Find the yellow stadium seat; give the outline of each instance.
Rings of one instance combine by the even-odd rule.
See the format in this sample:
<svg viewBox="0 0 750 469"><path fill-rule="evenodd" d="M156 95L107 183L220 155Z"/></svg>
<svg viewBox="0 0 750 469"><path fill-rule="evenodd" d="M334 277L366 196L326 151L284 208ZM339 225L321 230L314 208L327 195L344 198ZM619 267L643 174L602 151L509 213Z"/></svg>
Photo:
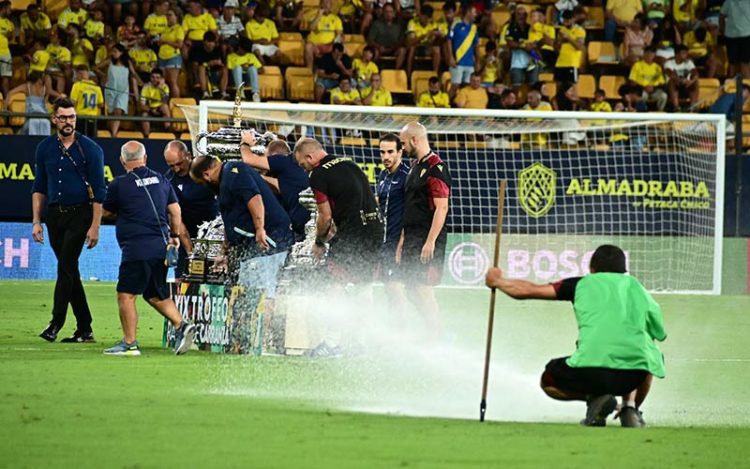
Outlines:
<svg viewBox="0 0 750 469"><path fill-rule="evenodd" d="M305 57L305 42L300 38L291 40L283 39L279 40L279 48L282 55L282 63L290 65L297 65L299 66L304 65Z"/></svg>
<svg viewBox="0 0 750 469"><path fill-rule="evenodd" d="M366 43L366 39L363 35L357 34L344 34L343 41L344 44L353 43L360 43L364 44Z"/></svg>
<svg viewBox="0 0 750 469"><path fill-rule="evenodd" d="M584 24L586 30L593 29L597 30L599 29L603 29L605 24L605 16L604 9L600 6L597 7L593 6L583 6L586 11L586 20Z"/></svg>
<svg viewBox="0 0 750 469"><path fill-rule="evenodd" d="M433 8L432 21L439 21L444 18L444 14L443 10L444 2L436 2L425 2L424 4L429 5Z"/></svg>
<svg viewBox="0 0 750 469"><path fill-rule="evenodd" d="M299 40L304 41L304 39L301 33L297 32L279 32L279 39L282 40L292 41Z"/></svg>
<svg viewBox="0 0 750 469"><path fill-rule="evenodd" d="M545 72L539 73L538 78L539 82L548 82L555 81L553 73Z"/></svg>
<svg viewBox="0 0 750 469"><path fill-rule="evenodd" d="M622 85L626 83L625 77L621 76L604 75L600 77L599 84L600 89L604 90L606 98L612 100L617 100L621 99L621 97L618 90Z"/></svg>
<svg viewBox="0 0 750 469"><path fill-rule="evenodd" d="M430 78L436 76L436 73L432 71L426 71L421 70L417 71L413 71L411 75L411 87L416 101L423 91L428 91Z"/></svg>
<svg viewBox="0 0 750 469"><path fill-rule="evenodd" d="M171 114L173 118L180 119L185 119L185 115L183 111L179 107L179 105L191 105L195 106L198 103L192 98L171 98L169 104ZM177 132L182 132L188 130L188 125L186 121L182 122L172 123L172 129Z"/></svg>
<svg viewBox="0 0 750 469"><path fill-rule="evenodd" d="M0 127L0 135L14 135L15 133L13 129L9 127Z"/></svg>
<svg viewBox="0 0 750 469"><path fill-rule="evenodd" d="M164 140L171 140L175 139L175 134L174 134L170 132L151 132L149 135L149 139Z"/></svg>
<svg viewBox="0 0 750 469"><path fill-rule="evenodd" d="M340 140L339 144L341 145L358 146L365 146L367 142L364 138L348 137L342 137Z"/></svg>
<svg viewBox="0 0 750 469"><path fill-rule="evenodd" d="M300 31L310 31L310 24L317 15L319 9L317 6L313 7L304 6L303 10L302 19L300 26Z"/></svg>
<svg viewBox="0 0 750 469"><path fill-rule="evenodd" d="M11 112L22 113L26 112L25 94L15 94L11 96L11 100L7 109ZM15 116L9 118L9 125L13 127L20 127L25 123L26 119L24 116Z"/></svg>
<svg viewBox="0 0 750 469"><path fill-rule="evenodd" d="M542 85L541 91L543 95L544 96L550 98L556 96L557 90L557 83L555 82L547 82Z"/></svg>
<svg viewBox="0 0 750 469"><path fill-rule="evenodd" d="M501 32L502 28L509 20L511 16L511 12L505 8L500 10L495 10L491 12L491 16L495 30L495 33L498 34Z"/></svg>
<svg viewBox="0 0 750 469"><path fill-rule="evenodd" d="M186 132L184 132L179 135L179 140L186 141L191 141L192 138L190 133Z"/></svg>
<svg viewBox="0 0 750 469"><path fill-rule="evenodd" d="M318 0L303 0L303 3L304 7L309 8L313 8L317 9L320 5L320 1Z"/></svg>
<svg viewBox="0 0 750 469"><path fill-rule="evenodd" d="M279 67L275 66L265 66L263 69L263 73L259 75L260 94L262 98L269 99L284 99L284 81Z"/></svg>
<svg viewBox="0 0 750 469"><path fill-rule="evenodd" d="M287 99L294 101L314 101L314 80L312 72L308 67L287 67L285 72L286 92Z"/></svg>
<svg viewBox="0 0 750 469"><path fill-rule="evenodd" d="M750 128L750 115L743 115L742 118L742 122L743 132L744 134L744 129L746 129ZM750 136L745 136L747 137L743 137L742 144L743 148L747 148L750 144Z"/></svg>
<svg viewBox="0 0 750 469"><path fill-rule="evenodd" d="M125 130L127 131L119 131L117 135L118 138L129 139L143 139L145 138L142 132L138 131L129 131Z"/></svg>
<svg viewBox="0 0 750 469"><path fill-rule="evenodd" d="M409 93L411 92L408 86L408 81L406 73L404 70L381 70L382 85L392 93Z"/></svg>
<svg viewBox="0 0 750 469"><path fill-rule="evenodd" d="M614 43L597 41L591 41L588 45L588 61L592 64L618 64L617 52Z"/></svg>
<svg viewBox="0 0 750 469"><path fill-rule="evenodd" d="M365 43L355 42L348 43L344 43L344 49L346 54L352 58L360 58L364 49L367 45Z"/></svg>
<svg viewBox="0 0 750 469"><path fill-rule="evenodd" d="M596 89L596 81L594 76L585 74L584 75L580 75L577 84L577 93L580 98L589 99L593 99Z"/></svg>
<svg viewBox="0 0 750 469"><path fill-rule="evenodd" d="M97 135L96 133L97 138L111 138L112 136L110 131L108 130L97 130Z"/></svg>
<svg viewBox="0 0 750 469"><path fill-rule="evenodd" d="M29 5L33 4L37 4L37 0L11 0L11 6L12 10L25 11L28 7Z"/></svg>

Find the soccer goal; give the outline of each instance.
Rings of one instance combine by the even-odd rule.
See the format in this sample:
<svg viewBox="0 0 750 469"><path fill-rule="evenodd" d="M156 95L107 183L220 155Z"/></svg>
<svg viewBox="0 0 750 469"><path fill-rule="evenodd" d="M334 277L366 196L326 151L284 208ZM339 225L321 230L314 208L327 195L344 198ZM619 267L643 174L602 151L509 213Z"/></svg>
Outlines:
<svg viewBox="0 0 750 469"><path fill-rule="evenodd" d="M329 154L348 156L361 165L373 183L379 170L378 137L385 132L397 132L408 122L416 119L426 126L432 147L447 164L453 177L445 265L444 284L456 286L480 286L491 259L499 179L508 180L501 266L509 277L546 282L587 273L590 256L597 245L608 243L619 245L628 255L629 271L654 292L719 294L721 290L725 138L724 116L700 114L556 112L431 109L396 107L390 108L279 103L242 103L237 113L232 102L203 101L197 106L184 108L194 142L198 132L234 126L234 114L241 114L242 127L275 132L291 142L303 135L320 138Z"/></svg>

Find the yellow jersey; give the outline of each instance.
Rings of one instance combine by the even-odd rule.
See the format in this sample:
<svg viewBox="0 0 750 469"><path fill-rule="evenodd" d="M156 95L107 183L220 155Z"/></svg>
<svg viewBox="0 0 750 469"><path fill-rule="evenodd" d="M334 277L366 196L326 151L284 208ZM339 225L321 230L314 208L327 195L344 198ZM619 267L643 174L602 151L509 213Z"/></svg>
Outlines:
<svg viewBox="0 0 750 469"><path fill-rule="evenodd" d="M10 55L11 53L9 47L9 38L12 37L15 30L15 26L13 22L7 18L0 18L0 55Z"/></svg>
<svg viewBox="0 0 750 469"><path fill-rule="evenodd" d="M91 39L99 38L104 36L105 30L105 26L103 22L92 20L90 19L85 22L84 27L85 36Z"/></svg>
<svg viewBox="0 0 750 469"><path fill-rule="evenodd" d="M378 66L372 61L366 63L360 59L354 59L352 63L353 72L355 79L369 81L372 74L380 72Z"/></svg>
<svg viewBox="0 0 750 469"><path fill-rule="evenodd" d="M547 138L545 134L539 133L526 133L522 135L522 142L530 143L535 144L539 146L545 146L547 142ZM544 111L554 111L550 103L545 101L540 101L536 108L532 108L528 103L522 108L523 110ZM529 119L530 122L538 122L543 119Z"/></svg>
<svg viewBox="0 0 750 469"><path fill-rule="evenodd" d="M391 93L387 89L381 88L377 91L373 91L371 87L367 87L362 90L361 95L363 100L368 97L372 92L373 96L369 106L391 106L393 105Z"/></svg>
<svg viewBox="0 0 750 469"><path fill-rule="evenodd" d="M490 56L488 56L483 59L482 76L482 83L493 83L499 77L500 73L500 62L496 56L494 61L490 61Z"/></svg>
<svg viewBox="0 0 750 469"><path fill-rule="evenodd" d="M29 70L33 72L33 71L37 71L42 72L46 71L51 58L51 55L45 50L37 50L33 55L31 61Z"/></svg>
<svg viewBox="0 0 750 469"><path fill-rule="evenodd" d="M95 66L98 65L109 58L109 51L106 45L101 45L97 46L95 54L94 61Z"/></svg>
<svg viewBox="0 0 750 469"><path fill-rule="evenodd" d="M686 22L690 22L691 20L696 18L696 12L698 8L699 4L699 0L673 0L672 4L673 10L673 17L676 23ZM686 8L687 12L683 10L685 4L689 4L687 3L691 4Z"/></svg>
<svg viewBox="0 0 750 469"><path fill-rule="evenodd" d="M203 41L203 37L206 32L210 30L215 32L218 28L216 22L212 15L207 12L200 14L202 15L194 16L189 14L185 15L182 25L187 34L189 39L193 41Z"/></svg>
<svg viewBox="0 0 750 469"><path fill-rule="evenodd" d="M9 42L7 37L1 34L0 35L0 56L10 56L11 54L9 46Z"/></svg>
<svg viewBox="0 0 750 469"><path fill-rule="evenodd" d="M32 21L29 17L27 13L23 13L20 18L20 26L22 31L32 31L35 37L42 37L47 35L47 33L52 27L51 21L48 15L39 11L37 21Z"/></svg>
<svg viewBox="0 0 750 469"><path fill-rule="evenodd" d="M527 42L537 43L546 37L554 40L556 36L556 30L554 26L549 25L539 22L530 25L528 36ZM554 46L546 44L544 44L541 48L545 50L554 50Z"/></svg>
<svg viewBox="0 0 750 469"><path fill-rule="evenodd" d="M629 75L629 79L634 82L643 87L650 86L657 86L665 84L665 80L662 68L658 63L654 62L649 64L642 60L640 60L634 64Z"/></svg>
<svg viewBox="0 0 750 469"><path fill-rule="evenodd" d="M100 87L92 81L88 80L81 80L73 84L70 95L70 99L74 101L76 111L79 116L98 116L100 113L100 107L104 102L102 91Z"/></svg>
<svg viewBox="0 0 750 469"><path fill-rule="evenodd" d="M70 8L66 8L58 17L58 26L62 28L66 28L70 24L76 24L82 26L88 18L88 12L82 8L77 12L73 12Z"/></svg>
<svg viewBox="0 0 750 469"><path fill-rule="evenodd" d="M469 86L460 89L457 94L455 100L457 106L470 109L487 109L488 100L489 98L486 89L482 87L475 89Z"/></svg>
<svg viewBox="0 0 750 469"><path fill-rule="evenodd" d="M426 92L421 93L418 99L417 107L432 108L450 108L450 99L448 94L441 91L435 94L432 94L428 91L424 91Z"/></svg>
<svg viewBox="0 0 750 469"><path fill-rule="evenodd" d="M266 40L271 41L279 37L279 34L275 23L271 20L267 18L261 23L259 23L254 19L247 22L245 29L247 37L250 41L261 40Z"/></svg>
<svg viewBox="0 0 750 469"><path fill-rule="evenodd" d="M558 68L566 68L570 67L577 68L581 68L583 57L583 50L576 49L570 42L566 41L561 44L559 54L555 66ZM566 34L575 40L584 40L585 45L586 32L585 29L578 25L573 25L570 29L563 26L559 29L562 37L562 34Z"/></svg>
<svg viewBox="0 0 750 469"><path fill-rule="evenodd" d="M330 104L352 104L356 104L356 101L361 99L359 91L355 89L351 89L348 93L343 92L340 87L336 87L330 91ZM338 103L334 102L334 97L340 101Z"/></svg>
<svg viewBox="0 0 750 469"><path fill-rule="evenodd" d="M139 72L150 73L155 66L157 59L156 53L152 49L135 47L129 50L129 58L133 61L135 69Z"/></svg>
<svg viewBox="0 0 750 469"><path fill-rule="evenodd" d="M436 23L432 21L428 22L428 24L423 26L418 18L412 18L407 25L407 35L413 35L416 39L418 44L422 45L430 43L432 39L430 35L434 30L441 30Z"/></svg>
<svg viewBox="0 0 750 469"><path fill-rule="evenodd" d="M168 28L168 23L166 15L161 15L154 13L149 14L145 20L143 28L149 36L154 36L163 34Z"/></svg>
<svg viewBox="0 0 750 469"><path fill-rule="evenodd" d="M612 112L612 108L609 102L605 101L601 101L603 102L593 102L590 107L590 110L596 112Z"/></svg>
<svg viewBox="0 0 750 469"><path fill-rule="evenodd" d="M689 31L684 35L683 40L684 45L688 48L690 57L702 57L706 56L711 48L715 45L715 41L711 33L707 31L703 42L698 42L694 31Z"/></svg>
<svg viewBox="0 0 750 469"><path fill-rule="evenodd" d="M92 44L89 40L85 38L81 38L74 44L71 50L72 58L72 63L74 67L80 65L90 65L89 60L86 55L84 51L88 51L93 52L94 48Z"/></svg>
<svg viewBox="0 0 750 469"><path fill-rule="evenodd" d="M161 39L172 42L179 42L185 40L185 30L178 24L176 24L171 27L161 34ZM158 58L162 60L169 60L180 54L180 49L166 44L162 44L159 49Z"/></svg>
<svg viewBox="0 0 750 469"><path fill-rule="evenodd" d="M335 13L322 16L316 25L315 29L310 32L307 39L313 44L318 45L330 44L334 42L338 31L343 31L343 25L341 20Z"/></svg>
<svg viewBox="0 0 750 469"><path fill-rule="evenodd" d="M61 64L70 64L72 57L71 53L69 49L63 46L59 45L48 44L45 50L50 54L50 61L49 67L59 69Z"/></svg>
<svg viewBox="0 0 750 469"><path fill-rule="evenodd" d="M611 10L616 18L620 20L629 22L633 20L637 14L643 12L643 8L641 0L608 0L606 6L606 10Z"/></svg>
<svg viewBox="0 0 750 469"><path fill-rule="evenodd" d="M141 91L141 98L140 96L141 103L146 104L152 109L160 108L160 106L169 102L169 89L166 83L160 86L153 86L152 83L148 82L143 87Z"/></svg>
<svg viewBox="0 0 750 469"><path fill-rule="evenodd" d="M227 55L227 68L231 70L237 67L244 67L242 68L253 66L257 69L262 69L263 65L254 53L246 53L242 55L233 52Z"/></svg>

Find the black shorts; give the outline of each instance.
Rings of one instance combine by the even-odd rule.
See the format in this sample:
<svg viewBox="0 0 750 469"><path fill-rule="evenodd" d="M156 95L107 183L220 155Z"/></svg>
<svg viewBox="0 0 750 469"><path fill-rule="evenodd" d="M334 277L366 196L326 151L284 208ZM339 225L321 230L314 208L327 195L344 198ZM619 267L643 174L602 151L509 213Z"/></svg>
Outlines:
<svg viewBox="0 0 750 469"><path fill-rule="evenodd" d="M378 270L379 274L378 276L380 281L385 282L390 282L398 280L400 266L396 262L395 258L398 245L398 240L394 240L382 244L381 251L381 256L379 268Z"/></svg>
<svg viewBox="0 0 750 469"><path fill-rule="evenodd" d="M157 298L163 300L170 297L169 290L166 280L168 269L165 265L165 260L162 258L139 261L125 261L120 264L117 287L116 288L117 292L133 294L142 294L145 299Z"/></svg>
<svg viewBox="0 0 750 469"><path fill-rule="evenodd" d="M555 68L554 74L555 80L562 84L569 83L577 83L578 79L578 69L571 67L565 67L561 68Z"/></svg>
<svg viewBox="0 0 750 469"><path fill-rule="evenodd" d="M404 245L402 251L400 269L400 274L405 284L438 285L441 280L443 269L443 263L445 255L447 237L444 234L439 236L435 244L435 248L433 257L428 263L422 263L421 258L422 249L427 236L426 232L421 235L411 230L406 230L404 236Z"/></svg>
<svg viewBox="0 0 750 469"><path fill-rule="evenodd" d="M744 36L746 37L734 38L725 37L728 59L730 64L750 63L750 36Z"/></svg>
<svg viewBox="0 0 750 469"><path fill-rule="evenodd" d="M360 283L372 281L378 267L381 256L380 252L383 236L383 228L381 224L374 223L360 228L346 230L345 232L339 232L331 242L326 262L326 266L329 274L333 280L343 283Z"/></svg>
<svg viewBox="0 0 750 469"><path fill-rule="evenodd" d="M596 367L588 367L574 368L569 366L566 361L570 357L563 357L550 360L542 376L542 383L546 386L551 386L564 391L569 391L591 395L599 395L610 394L619 396L624 395L634 390L643 383L650 372L643 370L625 370Z"/></svg>

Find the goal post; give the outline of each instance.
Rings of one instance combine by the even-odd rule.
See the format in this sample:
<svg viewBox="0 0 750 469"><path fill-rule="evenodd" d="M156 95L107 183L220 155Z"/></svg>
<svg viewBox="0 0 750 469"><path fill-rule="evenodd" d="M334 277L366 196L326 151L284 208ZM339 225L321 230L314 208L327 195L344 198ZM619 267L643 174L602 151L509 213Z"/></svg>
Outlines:
<svg viewBox="0 0 750 469"><path fill-rule="evenodd" d="M418 120L426 126L431 146L449 166L453 181L443 284L458 286L480 286L489 263L496 212L497 180L508 179L501 266L509 276L542 283L587 273L589 257L596 246L607 243L619 245L628 255L629 270L652 292L721 294L726 119L723 115L701 114L566 112L440 109L243 102L240 107L243 127L278 133L292 142L302 134L320 139L329 154L350 157L364 169L373 184L381 168L377 144L380 134L399 131L407 121ZM203 100L196 106L183 106L194 144L198 133L231 126L235 103Z"/></svg>

